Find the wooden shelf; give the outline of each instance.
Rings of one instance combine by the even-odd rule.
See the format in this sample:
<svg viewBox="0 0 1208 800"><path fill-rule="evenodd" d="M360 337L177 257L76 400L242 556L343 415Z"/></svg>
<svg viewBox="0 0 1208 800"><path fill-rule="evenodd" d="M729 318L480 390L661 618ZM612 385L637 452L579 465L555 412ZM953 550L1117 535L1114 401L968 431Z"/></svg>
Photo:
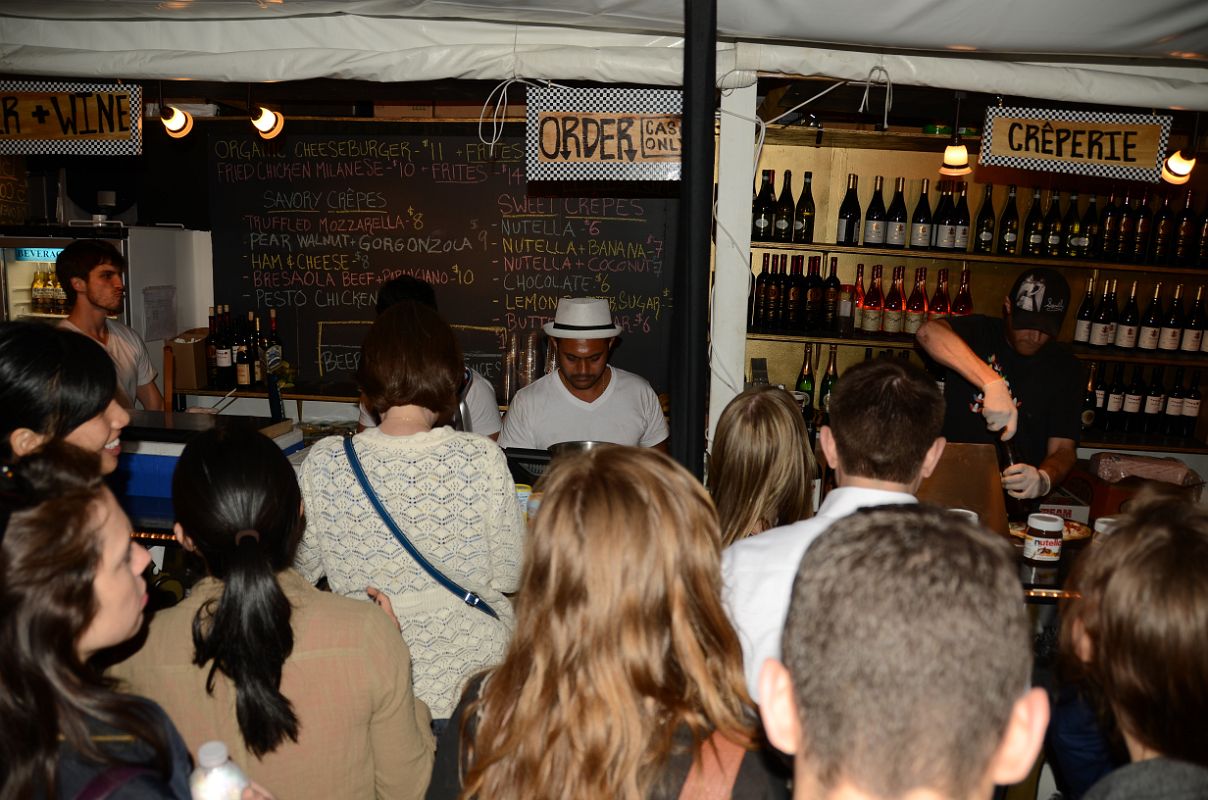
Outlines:
<svg viewBox="0 0 1208 800"><path fill-rule="evenodd" d="M1089 431L1079 443L1079 447L1087 448L1141 452L1166 452L1196 454L1208 453L1208 444L1196 440L1179 437L1169 437L1160 435L1117 433L1098 431Z"/></svg>
<svg viewBox="0 0 1208 800"><path fill-rule="evenodd" d="M794 344L817 343L826 345L833 344L843 346L899 349L914 349L914 336L906 335L855 336L843 337L831 332L792 334L750 332L746 335L748 340L753 340Z"/></svg>
<svg viewBox="0 0 1208 800"><path fill-rule="evenodd" d="M1112 347L1106 348L1096 348L1083 345L1072 345L1075 357L1084 361L1101 361L1131 363L1150 365L1208 367L1208 354L1200 353L1184 353L1176 351L1149 350L1123 350Z"/></svg>

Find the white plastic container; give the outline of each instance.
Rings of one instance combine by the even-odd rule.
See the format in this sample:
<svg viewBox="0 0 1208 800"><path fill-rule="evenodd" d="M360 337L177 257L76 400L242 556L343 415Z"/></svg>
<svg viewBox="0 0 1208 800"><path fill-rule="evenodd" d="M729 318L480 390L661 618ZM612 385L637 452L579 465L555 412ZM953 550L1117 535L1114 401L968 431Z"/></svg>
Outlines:
<svg viewBox="0 0 1208 800"><path fill-rule="evenodd" d="M250 781L240 768L230 760L228 750L224 742L218 741L207 741L198 748L197 766L190 777L190 787L192 800L240 800L244 788L248 786Z"/></svg>

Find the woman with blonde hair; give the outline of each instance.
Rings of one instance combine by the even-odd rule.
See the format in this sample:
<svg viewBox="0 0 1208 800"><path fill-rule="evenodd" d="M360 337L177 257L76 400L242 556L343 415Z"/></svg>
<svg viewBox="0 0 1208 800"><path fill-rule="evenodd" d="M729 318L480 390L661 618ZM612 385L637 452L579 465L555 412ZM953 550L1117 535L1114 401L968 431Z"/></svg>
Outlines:
<svg viewBox="0 0 1208 800"><path fill-rule="evenodd" d="M804 519L811 515L810 488L816 469L800 407L789 393L775 386L757 386L737 395L724 409L718 423L709 464L708 488L719 513L723 548L747 536Z"/></svg>
<svg viewBox="0 0 1208 800"><path fill-rule="evenodd" d="M441 738L428 798L627 799L703 796L701 759L725 776L718 797L755 798L787 796L784 783L753 749L756 723L743 680L741 647L720 603L720 545L716 514L706 492L690 474L661 453L641 448L607 447L560 460L547 474L543 502L528 539L516 608L516 629L502 663L471 685Z"/></svg>

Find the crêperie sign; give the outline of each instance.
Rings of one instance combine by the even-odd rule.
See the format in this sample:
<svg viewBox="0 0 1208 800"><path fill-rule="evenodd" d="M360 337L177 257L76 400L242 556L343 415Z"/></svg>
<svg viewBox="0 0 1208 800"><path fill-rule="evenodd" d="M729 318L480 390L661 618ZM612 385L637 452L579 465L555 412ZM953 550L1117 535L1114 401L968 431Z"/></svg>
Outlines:
<svg viewBox="0 0 1208 800"><path fill-rule="evenodd" d="M502 389L504 335L538 332L554 315L559 296L606 296L624 333L613 363L647 377L659 392L666 390L672 256L667 250L676 206L667 186L604 184L596 194L583 185L530 184L525 177L522 138L514 131L491 149L470 132L430 124L411 134L299 134L265 142L253 135L210 134L208 165L213 233L215 302L231 304L237 319L275 309L288 360L298 368L300 382L346 395L359 363L361 342L374 316L379 286L399 274L409 274L434 284L441 313L456 328L469 362Z"/></svg>

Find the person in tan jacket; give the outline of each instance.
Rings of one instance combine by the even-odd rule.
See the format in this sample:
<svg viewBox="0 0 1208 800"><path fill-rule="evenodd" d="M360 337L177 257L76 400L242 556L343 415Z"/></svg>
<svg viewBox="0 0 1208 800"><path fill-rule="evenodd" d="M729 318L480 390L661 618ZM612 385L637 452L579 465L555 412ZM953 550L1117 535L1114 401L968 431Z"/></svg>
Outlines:
<svg viewBox="0 0 1208 800"><path fill-rule="evenodd" d="M204 559L209 576L198 583L187 600L158 614L141 649L109 673L164 707L193 752L206 740L223 740L250 778L271 789L278 798L422 798L428 785L434 752L429 710L413 694L410 656L387 601L370 588L369 594L386 608L317 590L290 567L303 526L300 491L291 465L272 441L251 431L215 430L194 438L183 452L172 480L177 540Z"/></svg>

